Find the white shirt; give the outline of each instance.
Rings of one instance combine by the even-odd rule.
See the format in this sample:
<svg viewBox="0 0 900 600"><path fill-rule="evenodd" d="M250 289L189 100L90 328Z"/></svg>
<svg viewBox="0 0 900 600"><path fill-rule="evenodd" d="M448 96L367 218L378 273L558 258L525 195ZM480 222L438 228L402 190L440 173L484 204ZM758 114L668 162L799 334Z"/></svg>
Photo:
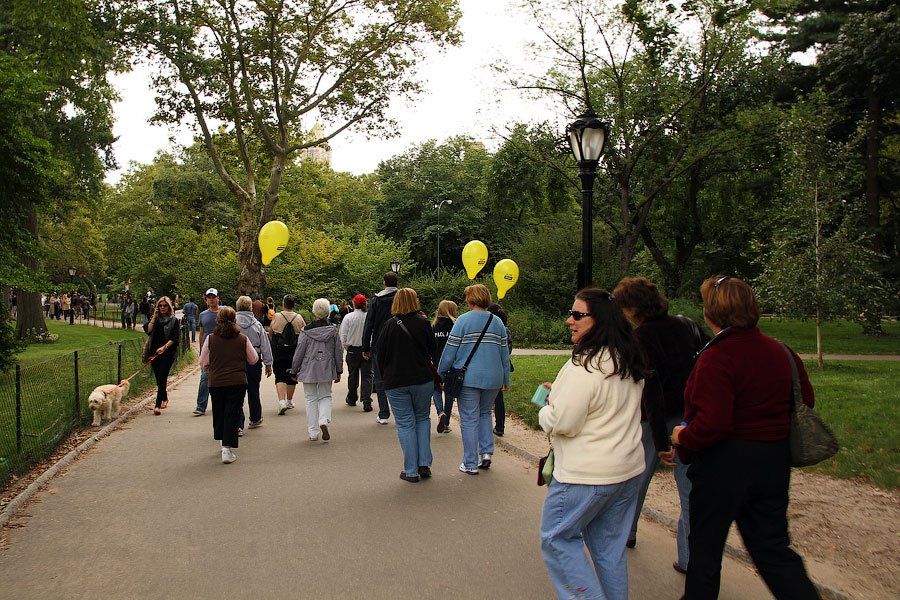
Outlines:
<svg viewBox="0 0 900 600"><path fill-rule="evenodd" d="M346 315L341 322L340 329L340 338L344 348L351 346L361 347L364 327L367 312L360 309L355 309L354 311Z"/></svg>

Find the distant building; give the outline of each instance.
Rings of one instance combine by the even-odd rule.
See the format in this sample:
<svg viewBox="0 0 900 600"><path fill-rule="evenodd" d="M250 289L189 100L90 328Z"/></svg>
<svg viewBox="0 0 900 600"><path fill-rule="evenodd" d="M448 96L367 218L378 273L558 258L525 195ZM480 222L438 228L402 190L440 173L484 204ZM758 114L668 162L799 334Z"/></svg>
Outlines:
<svg viewBox="0 0 900 600"><path fill-rule="evenodd" d="M325 164L331 166L332 151L329 144L323 143L319 145L303 149L300 153L300 160L309 160ZM317 121L309 133L309 139L317 139L322 137L326 134L320 124Z"/></svg>

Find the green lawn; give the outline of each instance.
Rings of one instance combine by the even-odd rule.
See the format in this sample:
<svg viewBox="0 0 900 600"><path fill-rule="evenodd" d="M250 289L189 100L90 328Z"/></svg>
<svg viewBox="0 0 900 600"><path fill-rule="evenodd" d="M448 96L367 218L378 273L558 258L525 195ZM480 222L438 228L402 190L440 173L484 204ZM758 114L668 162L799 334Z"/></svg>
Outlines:
<svg viewBox="0 0 900 600"><path fill-rule="evenodd" d="M900 321L883 322L885 336L871 336L863 334L858 323L847 321L834 321L823 324L823 352L827 354L900 354ZM761 330L766 334L782 340L799 353L816 353L816 327L814 321L803 321L792 319L763 318L759 324Z"/></svg>
<svg viewBox="0 0 900 600"><path fill-rule="evenodd" d="M805 364L816 392L816 409L832 427L841 443L841 449L837 456L808 470L842 478L858 478L888 489L900 488L900 434L896 425L900 420L900 362L875 361L829 362L823 370L817 369L812 361ZM529 402L537 385L545 381L552 381L568 356L513 356L515 370L512 375L511 390L504 394L507 410L520 416L532 427L537 429L537 408Z"/></svg>
<svg viewBox="0 0 900 600"><path fill-rule="evenodd" d="M50 332L59 335L59 340L53 343L37 343L29 345L18 357L20 365L25 366L34 364L74 352L129 339L145 339L147 335L140 329L133 330L109 329L80 324L70 325L66 322L52 320L48 320L47 325Z"/></svg>

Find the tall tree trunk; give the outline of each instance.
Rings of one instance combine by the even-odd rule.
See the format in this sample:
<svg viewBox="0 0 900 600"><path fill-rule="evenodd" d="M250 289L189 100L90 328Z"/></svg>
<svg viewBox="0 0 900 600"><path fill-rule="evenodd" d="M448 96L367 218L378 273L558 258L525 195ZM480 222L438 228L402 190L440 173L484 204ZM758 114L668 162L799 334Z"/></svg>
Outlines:
<svg viewBox="0 0 900 600"><path fill-rule="evenodd" d="M41 334L48 332L43 316L40 292L19 291L17 297L16 337L20 339ZM38 237L38 224L34 205L30 203L22 207L25 215L26 227L36 241ZM40 269L37 259L29 255L21 257L23 264L28 268L36 272Z"/></svg>
<svg viewBox="0 0 900 600"><path fill-rule="evenodd" d="M823 325L819 310L817 310L816 319L816 332L817 364L820 369L824 367L822 344L822 336L823 332L822 329Z"/></svg>
<svg viewBox="0 0 900 600"><path fill-rule="evenodd" d="M871 233L875 235L875 246L881 248L882 238L880 229L881 225L880 216L880 203L881 199L879 183L879 158L881 149L882 105L880 96L873 88L871 81L867 87L867 112L865 173L865 182L867 217L867 225Z"/></svg>

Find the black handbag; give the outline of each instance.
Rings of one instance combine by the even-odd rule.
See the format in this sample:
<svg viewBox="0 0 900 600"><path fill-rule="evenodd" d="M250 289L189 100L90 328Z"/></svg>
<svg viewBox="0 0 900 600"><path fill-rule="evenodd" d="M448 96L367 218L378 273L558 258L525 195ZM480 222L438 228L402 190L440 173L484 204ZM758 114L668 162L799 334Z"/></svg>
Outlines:
<svg viewBox="0 0 900 600"><path fill-rule="evenodd" d="M483 329L465 362L461 368L451 368L443 378L445 396L452 398L459 398L463 385L466 370L485 334L493 318L493 314L491 313Z"/></svg>
<svg viewBox="0 0 900 600"><path fill-rule="evenodd" d="M831 429L817 413L803 402L798 371L793 355L786 345L779 342L787 353L792 371L792 405L790 411L790 422L789 439L791 458L791 467L803 467L817 464L835 455L839 448L839 442Z"/></svg>

